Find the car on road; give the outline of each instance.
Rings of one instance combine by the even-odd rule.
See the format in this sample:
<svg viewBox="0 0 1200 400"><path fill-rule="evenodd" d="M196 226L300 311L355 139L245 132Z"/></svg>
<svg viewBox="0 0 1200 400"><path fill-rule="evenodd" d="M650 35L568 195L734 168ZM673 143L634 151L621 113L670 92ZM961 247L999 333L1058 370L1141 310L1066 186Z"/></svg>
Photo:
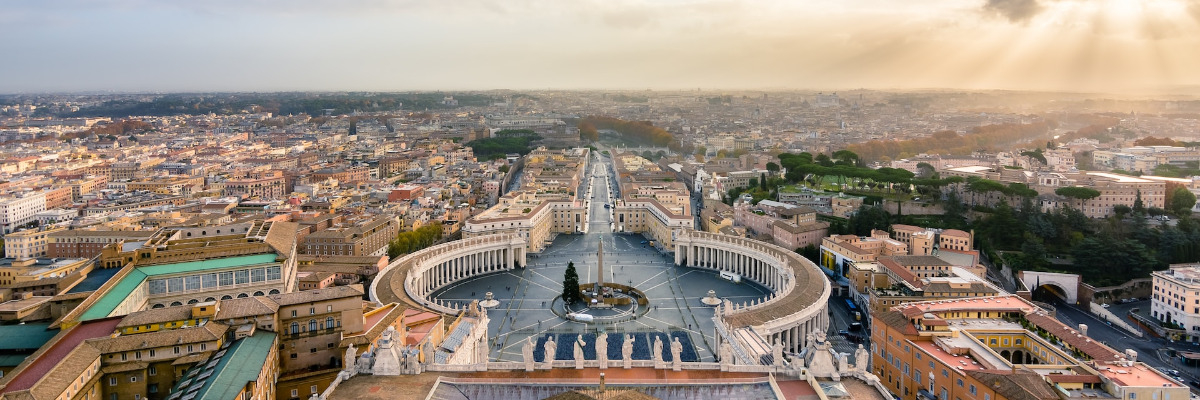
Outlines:
<svg viewBox="0 0 1200 400"><path fill-rule="evenodd" d="M1102 307L1105 308L1109 308L1110 306L1110 304L1109 304L1105 303L1107 304L1102 304Z"/></svg>
<svg viewBox="0 0 1200 400"><path fill-rule="evenodd" d="M848 336L851 334L846 330L839 330L837 333L842 336Z"/></svg>

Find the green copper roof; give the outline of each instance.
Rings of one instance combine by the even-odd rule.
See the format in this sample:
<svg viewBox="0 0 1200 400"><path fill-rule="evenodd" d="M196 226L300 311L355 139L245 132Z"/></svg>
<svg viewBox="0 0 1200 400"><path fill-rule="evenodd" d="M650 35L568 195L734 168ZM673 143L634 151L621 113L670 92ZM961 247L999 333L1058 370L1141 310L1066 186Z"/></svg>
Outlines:
<svg viewBox="0 0 1200 400"><path fill-rule="evenodd" d="M13 351L26 351L31 354L60 332L59 330L48 330L49 323L29 323L18 325L0 325L0 343L0 350ZM24 354L20 357L24 358Z"/></svg>
<svg viewBox="0 0 1200 400"><path fill-rule="evenodd" d="M267 358L274 346L275 334L265 331L258 331L253 335L236 341L221 354L219 360L210 360L196 365L185 376L189 378L182 380L172 392L195 393L194 400L224 400L237 398L237 394L250 382L256 381L265 365L269 362Z"/></svg>
<svg viewBox="0 0 1200 400"><path fill-rule="evenodd" d="M137 267L124 277L81 315L80 321L85 321L109 317L116 308L123 301L150 277L169 274L200 272L210 270L216 270L244 266L274 263L276 259L276 254L258 254L256 255L221 258L170 264L153 265Z"/></svg>

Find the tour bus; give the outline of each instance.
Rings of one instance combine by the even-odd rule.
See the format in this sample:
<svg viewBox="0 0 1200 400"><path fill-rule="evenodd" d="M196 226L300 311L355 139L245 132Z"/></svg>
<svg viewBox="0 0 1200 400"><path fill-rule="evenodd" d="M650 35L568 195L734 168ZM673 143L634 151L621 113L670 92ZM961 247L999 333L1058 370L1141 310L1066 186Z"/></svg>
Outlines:
<svg viewBox="0 0 1200 400"><path fill-rule="evenodd" d="M723 279L730 281L734 283L741 283L741 275L730 272L725 271L721 271L719 276Z"/></svg>
<svg viewBox="0 0 1200 400"><path fill-rule="evenodd" d="M594 316L588 314L576 313L570 313L566 315L568 319L580 322L594 322Z"/></svg>

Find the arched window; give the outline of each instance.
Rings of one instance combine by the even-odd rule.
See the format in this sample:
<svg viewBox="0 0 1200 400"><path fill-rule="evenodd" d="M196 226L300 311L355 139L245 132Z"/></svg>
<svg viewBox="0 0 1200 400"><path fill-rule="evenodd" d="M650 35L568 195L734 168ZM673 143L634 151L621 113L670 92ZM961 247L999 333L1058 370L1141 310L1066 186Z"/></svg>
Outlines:
<svg viewBox="0 0 1200 400"><path fill-rule="evenodd" d="M211 302L216 301L216 299L212 297L207 297L205 300L205 302Z"/></svg>
<svg viewBox="0 0 1200 400"><path fill-rule="evenodd" d="M164 308L166 306L162 304L155 304L151 307L154 309Z"/></svg>
<svg viewBox="0 0 1200 400"><path fill-rule="evenodd" d="M262 296L265 294L261 291L257 291L252 295L257 296Z"/></svg>
<svg viewBox="0 0 1200 400"><path fill-rule="evenodd" d="M299 333L299 324L295 322L294 321L291 325L291 330L289 331L293 334L295 334Z"/></svg>
<svg viewBox="0 0 1200 400"><path fill-rule="evenodd" d="M179 306L184 305L181 302L177 301L173 302L170 305L174 307L175 306Z"/></svg>
<svg viewBox="0 0 1200 400"><path fill-rule="evenodd" d="M318 325L316 320L314 319L309 321L309 329L310 331L314 331L318 329Z"/></svg>
<svg viewBox="0 0 1200 400"><path fill-rule="evenodd" d="M233 298L232 296L228 295L223 295L221 298L221 300L229 300Z"/></svg>
<svg viewBox="0 0 1200 400"><path fill-rule="evenodd" d="M333 329L335 326L335 321L333 317L327 317L325 323L325 328L328 329Z"/></svg>
<svg viewBox="0 0 1200 400"><path fill-rule="evenodd" d="M207 235L207 232L206 231L202 231L201 234L203 235Z"/></svg>
<svg viewBox="0 0 1200 400"><path fill-rule="evenodd" d="M279 290L275 289L271 289L268 293L272 295L279 294L280 292Z"/></svg>
<svg viewBox="0 0 1200 400"><path fill-rule="evenodd" d="M240 298L244 298L249 297L246 293L241 293L236 297Z"/></svg>

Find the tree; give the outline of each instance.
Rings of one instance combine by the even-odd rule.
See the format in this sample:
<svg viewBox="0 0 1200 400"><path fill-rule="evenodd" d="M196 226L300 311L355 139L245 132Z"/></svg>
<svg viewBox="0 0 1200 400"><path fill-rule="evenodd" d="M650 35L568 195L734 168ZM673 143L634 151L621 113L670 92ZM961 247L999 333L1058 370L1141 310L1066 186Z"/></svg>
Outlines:
<svg viewBox="0 0 1200 400"><path fill-rule="evenodd" d="M1043 244L1043 240L1026 231L1024 235L1024 242L1021 246L1022 257L1026 266L1032 269L1038 268L1042 266L1046 263L1046 250Z"/></svg>
<svg viewBox="0 0 1200 400"><path fill-rule="evenodd" d="M767 177L765 173L760 175L759 184L761 190L767 191ZM1193 204L1194 202L1194 196L1193 198Z"/></svg>
<svg viewBox="0 0 1200 400"><path fill-rule="evenodd" d="M824 167L831 167L835 164L828 155L822 153L815 156L815 162L820 165Z"/></svg>
<svg viewBox="0 0 1200 400"><path fill-rule="evenodd" d="M1145 212L1145 207L1140 190L1137 190L1136 195L1135 201L1133 205L1133 211L1140 214Z"/></svg>
<svg viewBox="0 0 1200 400"><path fill-rule="evenodd" d="M754 187L759 185L759 179L757 178L750 178L748 184L748 188L753 189Z"/></svg>
<svg viewBox="0 0 1200 400"><path fill-rule="evenodd" d="M569 262L566 270L564 276L562 295L563 300L567 304L574 304L581 300L579 278L573 262Z"/></svg>
<svg viewBox="0 0 1200 400"><path fill-rule="evenodd" d="M1074 199L1080 202L1078 208L1082 208L1082 202L1088 200L1098 197L1101 193L1094 189L1083 187L1062 187L1055 190L1055 193L1060 196ZM1140 201L1140 192L1139 190L1138 200L1135 204L1135 210L1136 210Z"/></svg>
<svg viewBox="0 0 1200 400"><path fill-rule="evenodd" d="M499 167L498 170L501 173L507 173L510 169L511 168L507 165L503 165Z"/></svg>
<svg viewBox="0 0 1200 400"><path fill-rule="evenodd" d="M766 167L767 171L771 173L771 175L777 175L778 173L781 169L779 164L772 162L767 162Z"/></svg>
<svg viewBox="0 0 1200 400"><path fill-rule="evenodd" d="M820 265L820 250L813 244L807 245L807 246L795 249L795 252L816 264Z"/></svg>
<svg viewBox="0 0 1200 400"><path fill-rule="evenodd" d="M699 155L703 155L702 156L707 154L707 150L706 146L700 146L696 148L696 150L695 154Z"/></svg>
<svg viewBox="0 0 1200 400"><path fill-rule="evenodd" d="M890 225L890 214L885 211L882 207L877 205L873 206L862 205L850 219L849 226L851 233L860 236L869 236L872 230L887 230Z"/></svg>
<svg viewBox="0 0 1200 400"><path fill-rule="evenodd" d="M927 178L933 176L936 171L935 167L928 163L924 162L920 162L916 165L919 172L917 175L923 178Z"/></svg>
<svg viewBox="0 0 1200 400"><path fill-rule="evenodd" d="M1196 196L1184 187L1175 187L1173 191L1169 193L1169 211L1177 215L1184 215L1190 212L1191 208L1195 205L1197 200Z"/></svg>

